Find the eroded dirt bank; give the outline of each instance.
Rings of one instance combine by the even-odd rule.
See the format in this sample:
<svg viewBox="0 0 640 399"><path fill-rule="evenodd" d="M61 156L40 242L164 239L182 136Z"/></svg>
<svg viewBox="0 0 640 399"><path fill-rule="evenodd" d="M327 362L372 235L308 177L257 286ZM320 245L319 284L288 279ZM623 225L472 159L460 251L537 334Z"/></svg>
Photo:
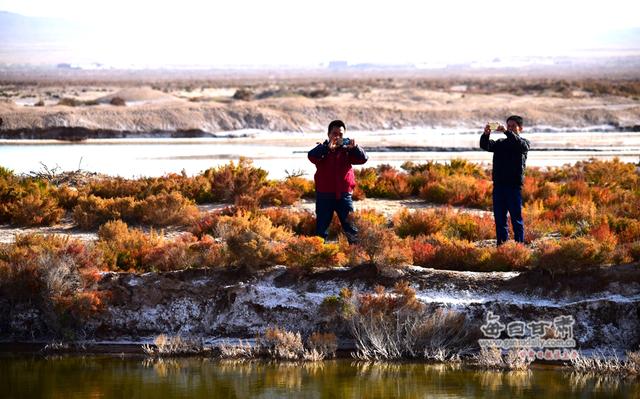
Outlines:
<svg viewBox="0 0 640 399"><path fill-rule="evenodd" d="M333 331L344 344L349 345L350 339L348 328L320 308L326 296L337 295L343 286L361 292L370 292L378 284L389 287L399 280L407 280L417 292L417 298L431 309L444 308L465 314L473 327L479 329L489 311L501 317L502 322L550 320L557 316L570 315L575 318L574 335L580 349L609 348L634 351L640 343L640 265L625 265L597 270L573 276L552 276L535 272L525 273L503 272L481 273L448 271L411 267L394 276L380 274L373 266L321 271L303 277L281 266L256 274L250 274L237 270L224 271L195 269L166 273L149 273L141 275L126 273L104 273L98 283L99 289L110 293L105 310L92 316L75 335L79 339L115 342L145 342L162 333L198 337L208 340L227 338L253 338L270 326L278 326L305 334L317 331ZM37 309L27 304L14 308L0 298L0 336L3 341L47 341L48 335L45 320Z"/></svg>

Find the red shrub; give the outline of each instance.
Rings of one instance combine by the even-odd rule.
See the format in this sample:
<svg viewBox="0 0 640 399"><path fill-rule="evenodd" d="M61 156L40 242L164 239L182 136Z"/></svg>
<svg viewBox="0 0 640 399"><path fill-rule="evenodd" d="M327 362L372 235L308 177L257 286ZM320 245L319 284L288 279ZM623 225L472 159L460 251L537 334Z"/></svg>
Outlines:
<svg viewBox="0 0 640 399"><path fill-rule="evenodd" d="M413 253L413 264L421 266L428 266L432 264L435 258L436 254L436 248L426 235L421 235L414 238L409 239L408 241Z"/></svg>

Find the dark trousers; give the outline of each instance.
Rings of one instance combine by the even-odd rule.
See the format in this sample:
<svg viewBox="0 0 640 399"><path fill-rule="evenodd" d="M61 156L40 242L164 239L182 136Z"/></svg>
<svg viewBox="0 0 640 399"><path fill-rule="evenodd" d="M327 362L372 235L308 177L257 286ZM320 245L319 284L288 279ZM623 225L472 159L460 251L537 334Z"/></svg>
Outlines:
<svg viewBox="0 0 640 399"><path fill-rule="evenodd" d="M333 217L334 212L336 212L340 221L343 230L350 244L356 243L358 231L350 215L354 211L352 197L351 193L342 193L340 198L336 199L336 193L316 193L316 234L326 240L328 236L328 230Z"/></svg>
<svg viewBox="0 0 640 399"><path fill-rule="evenodd" d="M497 246L508 240L509 236L507 212L509 213L514 233L514 241L524 243L524 224L522 216L522 197L520 188L504 187L494 186L493 191L493 208L496 227Z"/></svg>

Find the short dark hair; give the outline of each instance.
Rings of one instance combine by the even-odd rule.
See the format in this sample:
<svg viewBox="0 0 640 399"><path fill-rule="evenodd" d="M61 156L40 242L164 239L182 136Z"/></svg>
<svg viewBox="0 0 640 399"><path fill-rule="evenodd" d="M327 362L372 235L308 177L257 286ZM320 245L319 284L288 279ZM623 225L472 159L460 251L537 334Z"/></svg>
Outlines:
<svg viewBox="0 0 640 399"><path fill-rule="evenodd" d="M523 118L520 116L516 115L512 115L507 118L506 122L513 121L521 128L523 127Z"/></svg>
<svg viewBox="0 0 640 399"><path fill-rule="evenodd" d="M340 120L334 120L329 124L328 128L328 132L327 133L329 134L333 128L338 127L343 127L346 131L346 126L344 122Z"/></svg>

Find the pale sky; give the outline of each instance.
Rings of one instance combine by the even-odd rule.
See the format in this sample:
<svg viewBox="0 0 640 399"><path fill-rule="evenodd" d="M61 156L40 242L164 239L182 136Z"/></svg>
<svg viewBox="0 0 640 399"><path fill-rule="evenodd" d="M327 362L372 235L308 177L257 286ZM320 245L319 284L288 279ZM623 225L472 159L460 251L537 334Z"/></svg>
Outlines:
<svg viewBox="0 0 640 399"><path fill-rule="evenodd" d="M640 26L640 1L605 0L599 1L574 1L552 0L520 1L487 0L409 1L288 0L170 1L126 0L0 0L0 10L33 16L61 18L86 24L86 34L68 45L69 50L82 58L105 62L192 64L312 65L337 60L394 64L430 62L451 62L525 55L568 55L576 51L601 47L601 36L616 31Z"/></svg>

